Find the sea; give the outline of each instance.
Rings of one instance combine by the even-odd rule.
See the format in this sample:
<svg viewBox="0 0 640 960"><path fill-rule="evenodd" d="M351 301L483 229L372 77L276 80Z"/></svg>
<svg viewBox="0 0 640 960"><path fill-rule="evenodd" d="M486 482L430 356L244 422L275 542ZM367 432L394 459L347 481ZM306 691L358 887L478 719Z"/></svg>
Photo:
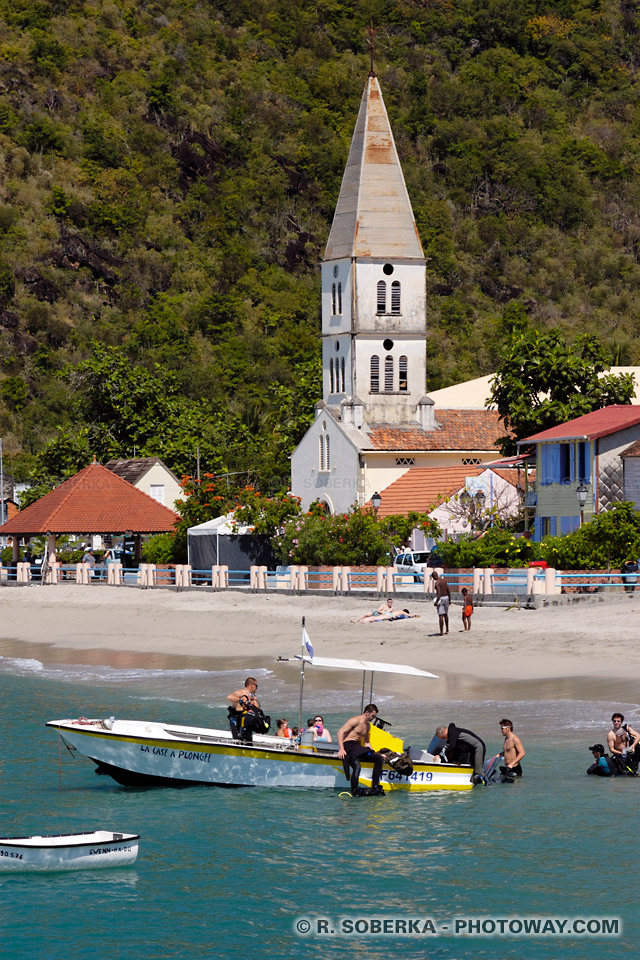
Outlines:
<svg viewBox="0 0 640 960"><path fill-rule="evenodd" d="M137 864L121 869L14 876L0 873L1 957L25 960L178 960L321 958L507 958L619 958L633 949L639 930L638 824L640 779L607 780L585 776L592 743L604 741L612 708L619 708L639 726L640 706L629 697L622 704L564 695L525 699L501 689L499 699L425 700L419 682L377 678L374 696L381 714L408 743L427 746L437 724L452 721L475 730L487 740L489 755L500 748L499 719L509 716L526 746L521 782L477 788L468 793L394 794L381 798L351 798L338 792L297 789L127 788L96 774L90 760L70 753L44 721L79 716L148 719L207 726L226 726L225 694L242 685L247 669L235 664L212 670L166 663L151 668L44 662L36 657L0 657L0 834L12 836L111 829L141 834ZM318 686L309 678L305 686L304 717L320 710L331 733L360 707L359 677L341 675ZM298 676L291 664L251 670L259 679L259 696L273 718L298 719Z"/></svg>

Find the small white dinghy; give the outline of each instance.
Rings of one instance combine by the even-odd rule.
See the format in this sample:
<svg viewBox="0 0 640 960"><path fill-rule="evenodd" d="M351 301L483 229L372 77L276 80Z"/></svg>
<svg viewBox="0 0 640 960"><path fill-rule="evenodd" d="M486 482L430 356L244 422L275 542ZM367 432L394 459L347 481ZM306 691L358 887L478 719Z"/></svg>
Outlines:
<svg viewBox="0 0 640 960"><path fill-rule="evenodd" d="M56 835L0 838L0 872L79 870L125 866L134 863L138 854L139 835L101 830L88 833Z"/></svg>

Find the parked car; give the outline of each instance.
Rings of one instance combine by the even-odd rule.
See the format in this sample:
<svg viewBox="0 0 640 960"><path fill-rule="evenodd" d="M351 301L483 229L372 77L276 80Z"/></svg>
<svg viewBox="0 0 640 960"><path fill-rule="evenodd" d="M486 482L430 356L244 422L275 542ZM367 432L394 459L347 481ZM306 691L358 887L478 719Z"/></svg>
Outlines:
<svg viewBox="0 0 640 960"><path fill-rule="evenodd" d="M435 551L407 551L396 556L394 563L394 567L397 573L409 576L412 575L414 582L424 582L425 569L438 567L442 566L442 561Z"/></svg>

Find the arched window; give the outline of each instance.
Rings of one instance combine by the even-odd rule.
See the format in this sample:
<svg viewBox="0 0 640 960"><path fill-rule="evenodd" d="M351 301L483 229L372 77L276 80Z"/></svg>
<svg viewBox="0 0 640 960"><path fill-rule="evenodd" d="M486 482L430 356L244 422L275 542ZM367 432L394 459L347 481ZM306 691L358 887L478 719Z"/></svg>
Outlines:
<svg viewBox="0 0 640 960"><path fill-rule="evenodd" d="M408 392L408 357L403 355L399 359L399 392Z"/></svg>
<svg viewBox="0 0 640 960"><path fill-rule="evenodd" d="M330 393L335 393L334 386L334 363L333 358L331 358L329 367L330 381Z"/></svg>
<svg viewBox="0 0 640 960"><path fill-rule="evenodd" d="M345 359L343 356L341 359L341 372L342 388L342 392L346 394L345 381Z"/></svg>
<svg viewBox="0 0 640 960"><path fill-rule="evenodd" d="M385 359L384 388L385 392L393 392L394 383L393 360L392 356L387 356Z"/></svg>
<svg viewBox="0 0 640 960"><path fill-rule="evenodd" d="M342 315L342 283L338 283L337 294L338 299L337 300L337 314Z"/></svg>
<svg viewBox="0 0 640 960"><path fill-rule="evenodd" d="M386 304L387 290L385 281L379 281L377 284L377 313L382 314L386 313Z"/></svg>
<svg viewBox="0 0 640 960"><path fill-rule="evenodd" d="M334 283L332 284L331 293L332 315L336 315L336 284Z"/></svg>
<svg viewBox="0 0 640 960"><path fill-rule="evenodd" d="M399 281L393 281L391 285L391 313L397 314L401 312L401 285Z"/></svg>
<svg viewBox="0 0 640 960"><path fill-rule="evenodd" d="M319 438L319 471L325 471L325 436L323 433Z"/></svg>
<svg viewBox="0 0 640 960"><path fill-rule="evenodd" d="M371 357L370 366L370 392L375 394L379 393L380 387L380 362L378 356L375 355Z"/></svg>
<svg viewBox="0 0 640 960"><path fill-rule="evenodd" d="M325 435L325 468L327 471L330 470L330 437L327 435Z"/></svg>

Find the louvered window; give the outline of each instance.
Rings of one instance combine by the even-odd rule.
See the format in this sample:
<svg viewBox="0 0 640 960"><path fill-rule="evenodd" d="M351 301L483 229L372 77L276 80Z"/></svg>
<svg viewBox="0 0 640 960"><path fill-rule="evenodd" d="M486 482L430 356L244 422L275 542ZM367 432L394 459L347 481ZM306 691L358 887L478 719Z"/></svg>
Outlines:
<svg viewBox="0 0 640 960"><path fill-rule="evenodd" d="M408 357L403 355L399 359L399 392L408 392Z"/></svg>
<svg viewBox="0 0 640 960"><path fill-rule="evenodd" d="M343 356L341 359L341 371L342 389L343 394L346 392L345 383L345 359Z"/></svg>
<svg viewBox="0 0 640 960"><path fill-rule="evenodd" d="M393 358L389 356L385 358L385 364L384 387L385 392L393 392L394 382L393 362Z"/></svg>
<svg viewBox="0 0 640 960"><path fill-rule="evenodd" d="M337 313L342 316L342 284L338 282L337 293Z"/></svg>
<svg viewBox="0 0 640 960"><path fill-rule="evenodd" d="M319 471L325 471L325 436L321 435L319 439Z"/></svg>
<svg viewBox="0 0 640 960"><path fill-rule="evenodd" d="M336 285L334 282L332 285L331 293L332 315L336 315Z"/></svg>
<svg viewBox="0 0 640 960"><path fill-rule="evenodd" d="M387 290L385 281L379 281L377 285L377 313L382 314L386 313L386 308Z"/></svg>
<svg viewBox="0 0 640 960"><path fill-rule="evenodd" d="M330 378L330 393L332 394L335 392L334 387L334 362L332 357L330 360L329 372Z"/></svg>
<svg viewBox="0 0 640 960"><path fill-rule="evenodd" d="M391 313L398 314L401 310L401 285L399 281L393 281L391 285Z"/></svg>
<svg viewBox="0 0 640 960"><path fill-rule="evenodd" d="M370 392L375 394L379 393L380 387L380 362L378 356L372 356L370 363Z"/></svg>
<svg viewBox="0 0 640 960"><path fill-rule="evenodd" d="M327 471L330 470L330 438L327 434L325 437L325 468Z"/></svg>

